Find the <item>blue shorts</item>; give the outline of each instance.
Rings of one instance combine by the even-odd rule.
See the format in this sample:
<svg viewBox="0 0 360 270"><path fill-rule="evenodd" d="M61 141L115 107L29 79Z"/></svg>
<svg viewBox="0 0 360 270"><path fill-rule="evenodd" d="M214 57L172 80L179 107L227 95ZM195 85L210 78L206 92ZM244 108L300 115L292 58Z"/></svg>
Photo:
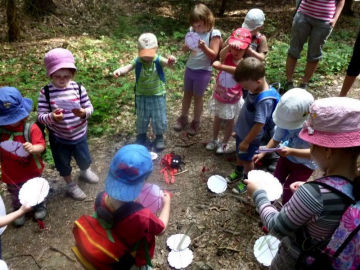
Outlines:
<svg viewBox="0 0 360 270"><path fill-rule="evenodd" d="M240 152L239 149L239 145L242 141L237 135L236 138L236 150L237 156L239 160L247 161L251 161L255 153L257 149L258 151L259 145L255 144L250 144L248 149L247 152Z"/></svg>
<svg viewBox="0 0 360 270"><path fill-rule="evenodd" d="M72 169L70 163L73 155L76 162L80 169L81 170L85 170L89 168L91 163L91 159L90 155L87 141L87 137L85 136L78 141L74 144L67 144L62 141L60 141L54 136L50 134L49 138L52 154L56 168L62 177L71 175Z"/></svg>
<svg viewBox="0 0 360 270"><path fill-rule="evenodd" d="M203 96L210 81L211 77L211 71L207 70L196 70L188 68L186 68L184 78L184 91L188 92L192 92L194 96Z"/></svg>

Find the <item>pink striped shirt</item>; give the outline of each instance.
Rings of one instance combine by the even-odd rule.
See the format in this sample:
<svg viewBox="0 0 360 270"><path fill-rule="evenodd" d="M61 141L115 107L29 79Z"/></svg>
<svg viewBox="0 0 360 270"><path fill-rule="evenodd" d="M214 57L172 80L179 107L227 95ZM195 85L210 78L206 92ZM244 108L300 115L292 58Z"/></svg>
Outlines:
<svg viewBox="0 0 360 270"><path fill-rule="evenodd" d="M93 107L87 94L85 87L81 86L81 98L79 94L79 85L75 82L71 81L66 89L58 89L50 83L49 88L50 103L51 111L45 96L43 88L41 89L38 100L38 118L40 122L46 125L51 130L53 135L59 138L72 141L75 141L86 135L87 131L87 120L93 112ZM80 118L76 116L70 111L63 111L64 119L59 122L54 121L50 113L58 108L56 101L59 100L66 100L75 102L85 109L86 114L86 118Z"/></svg>
<svg viewBox="0 0 360 270"><path fill-rule="evenodd" d="M317 19L325 21L329 21L334 17L336 9L336 1L334 0L302 0L300 5L298 11L304 14Z"/></svg>

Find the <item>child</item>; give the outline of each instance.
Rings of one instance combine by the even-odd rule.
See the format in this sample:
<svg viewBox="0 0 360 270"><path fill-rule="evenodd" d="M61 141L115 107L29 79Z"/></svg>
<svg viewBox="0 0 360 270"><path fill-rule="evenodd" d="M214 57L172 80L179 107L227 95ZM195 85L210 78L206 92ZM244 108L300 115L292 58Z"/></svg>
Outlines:
<svg viewBox="0 0 360 270"><path fill-rule="evenodd" d="M277 151L280 156L274 174L283 185L282 203L284 204L292 197L292 192L290 189L290 185L296 181L307 181L311 175L316 166L310 159L310 145L298 137L302 126L308 115L310 105L313 103L314 99L310 93L303 89L297 88L293 88L284 94L281 98L273 114L273 120L276 125L275 133L273 137L266 146L268 148L273 148L278 146L281 141L282 145L281 150ZM261 153L254 156L254 162L256 163L264 157L266 153Z"/></svg>
<svg viewBox="0 0 360 270"><path fill-rule="evenodd" d="M85 87L73 81L76 72L75 61L73 55L69 50L61 48L57 48L49 51L45 56L44 61L47 72L47 76L51 79L50 83L41 89L38 100L38 120L48 127L50 145L56 168L67 184L67 194L75 200L84 200L87 196L76 183L72 180L71 174L72 168L70 164L72 155L75 159L80 169L80 174L79 178L90 183L97 183L99 180L98 176L90 170L91 159L88 147L87 138L87 120L93 112L93 107L87 94ZM64 104L64 101L71 108L62 108L56 104L58 103Z"/></svg>
<svg viewBox="0 0 360 270"><path fill-rule="evenodd" d="M251 32L252 38L249 48L246 53L246 56L252 56L257 58L263 62L268 51L267 40L265 36L259 32L263 26L265 20L265 16L262 10L257 8L251 9L246 15L242 27L247 29Z"/></svg>
<svg viewBox="0 0 360 270"><path fill-rule="evenodd" d="M213 14L208 7L203 4L197 4L191 12L189 18L190 26L191 24L190 31L196 32L200 37L199 46L199 51L195 51L190 54L186 64L186 68L184 78L184 93L182 101L182 106L181 115L177 120L173 130L178 131L185 130L188 126L188 115L192 99L194 99L194 117L187 132L188 134L193 136L199 131L200 125L200 120L203 108L203 96L211 77L212 61L215 60L219 52L221 40L221 34L219 30L213 29L215 21ZM184 51L189 51L188 47L184 44Z"/></svg>
<svg viewBox="0 0 360 270"><path fill-rule="evenodd" d="M295 265L304 247L304 239L296 232L303 231L312 239L306 243L312 246L318 246L328 242L335 229L338 227L341 216L349 205L348 201L340 194L310 181L300 186L291 198L279 212L270 203L264 190L259 189L256 181L250 182L246 180L249 192L252 196L263 222L272 234L276 235L281 241L278 252L272 262L270 269L295 269ZM357 161L360 151L360 101L344 97L335 97L316 100L310 107L310 115L298 137L311 144L310 151L312 158L324 172L324 180L333 183L339 183L348 180L354 196L358 202L360 192L359 188L360 178L357 174Z"/></svg>
<svg viewBox="0 0 360 270"><path fill-rule="evenodd" d="M215 113L213 128L213 140L206 145L206 150L216 150L217 155L229 152L228 142L232 132L235 118L238 114L241 108L243 102L242 97L242 88L240 84L236 83L233 78L233 74L237 65L242 59L251 41L251 34L247 29L241 28L237 28L232 34L225 49L221 51L220 57L221 63L218 61L213 62L213 67L221 71L220 72L217 77L216 84L212 99L210 101L210 105ZM218 142L218 137L221 121L225 121L225 130L223 142Z"/></svg>
<svg viewBox="0 0 360 270"><path fill-rule="evenodd" d="M265 78L265 63L256 58L252 57L248 57L241 61L235 70L234 79L250 92L245 100L245 104L243 105L235 127L237 156L237 165L235 171L226 178L229 183L244 179L249 171L254 168L254 163L252 159L256 151L259 147L261 139L265 130L273 128L274 124L272 121L271 116L278 99L278 93L268 85ZM232 190L236 193L242 193L246 191L246 186L242 181L237 187ZM270 95L266 98L258 100L261 96L264 96L263 92Z"/></svg>
<svg viewBox="0 0 360 270"><path fill-rule="evenodd" d="M130 208L135 208L134 203L138 196L145 182L153 170L153 164L149 151L142 145L133 144L127 145L118 150L111 162L110 167L105 184L105 192L101 192L97 197L95 207L96 212L99 218L107 220L107 216L111 216L115 212L122 216L126 216L119 213L120 208L130 212ZM168 225L170 210L170 196L164 191L163 200L163 207L159 214L159 218L147 208L140 207L140 210L134 211L120 221L116 222L112 226L111 231L124 245L133 251L137 242L143 243L142 239L146 239L146 243L140 245L136 252L134 263L138 267L130 269L151 269L150 267L146 267L149 259L153 258L155 246L155 236L164 232ZM116 265L113 269L126 269ZM149 258L146 258L148 252Z"/></svg>
<svg viewBox="0 0 360 270"><path fill-rule="evenodd" d="M16 88L7 86L0 88L0 142L7 141L13 141L22 143L24 150L30 154L27 157L19 156L14 152L10 152L0 147L1 175L1 181L7 184L7 189L11 196L12 206L15 212L21 207L18 197L19 191L23 184L30 179L36 177L40 177L44 169L44 165L41 159L40 155L45 149L45 142L41 131L37 125L31 125L30 130L30 141L26 141L24 132L27 119L32 109L32 100L28 98L24 98ZM35 208L34 218L38 219L44 219L47 214L45 204L43 203ZM23 226L26 220L24 215L19 215L14 221L14 226Z"/></svg>
<svg viewBox="0 0 360 270"><path fill-rule="evenodd" d="M136 115L137 117L136 122L137 136L136 143L147 146L150 143L146 135L150 119L154 134L156 135L155 142L155 147L158 151L165 149L165 144L163 135L167 128L166 96L165 81L164 74L162 68L164 66L172 67L176 62L176 58L172 56L166 59L157 54L158 44L156 36L151 33L143 33L138 40L138 57L133 60L131 64L120 68L114 71L114 76L116 77L124 75L135 68L136 76L135 93Z"/></svg>

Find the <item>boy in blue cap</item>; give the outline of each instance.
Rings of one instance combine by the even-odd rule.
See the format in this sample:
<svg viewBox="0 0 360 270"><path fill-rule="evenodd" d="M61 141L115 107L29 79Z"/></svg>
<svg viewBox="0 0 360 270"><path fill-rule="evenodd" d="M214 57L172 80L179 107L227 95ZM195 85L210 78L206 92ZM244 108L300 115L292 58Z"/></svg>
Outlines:
<svg viewBox="0 0 360 270"><path fill-rule="evenodd" d="M0 142L7 141L12 141L22 143L22 146L29 155L25 157L17 155L16 152L7 151L0 147L1 181L7 184L7 189L11 195L12 205L15 210L19 209L21 205L18 198L18 194L20 189L25 182L35 177L40 177L44 168L40 155L45 149L45 141L38 126L34 124L29 127L29 142L25 138L25 131L26 121L32 108L33 103L31 99L22 97L21 93L16 88L7 86L0 88ZM44 202L34 208L35 212L33 216L37 219L44 219L47 213ZM23 214L14 221L15 226L22 226L25 222L25 217Z"/></svg>

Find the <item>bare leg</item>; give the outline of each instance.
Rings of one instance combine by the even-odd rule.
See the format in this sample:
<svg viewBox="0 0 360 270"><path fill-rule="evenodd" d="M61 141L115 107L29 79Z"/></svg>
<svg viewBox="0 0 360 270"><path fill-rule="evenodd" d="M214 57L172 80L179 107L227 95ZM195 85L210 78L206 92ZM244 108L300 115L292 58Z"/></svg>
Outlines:
<svg viewBox="0 0 360 270"><path fill-rule="evenodd" d="M224 139L223 141L224 143L228 143L230 137L232 133L234 124L234 119L229 119L231 120L226 120L224 135Z"/></svg>
<svg viewBox="0 0 360 270"><path fill-rule="evenodd" d="M288 83L293 81L293 77L295 69L297 63L297 59L292 56L288 54L287 56L286 63L286 75Z"/></svg>
<svg viewBox="0 0 360 270"><path fill-rule="evenodd" d="M341 97L345 97L352 86L356 78L356 76L350 76L346 75L346 76L343 83L341 91L339 95Z"/></svg>
<svg viewBox="0 0 360 270"><path fill-rule="evenodd" d="M201 114L202 116L203 104L203 96L195 96L194 94L194 118L193 118L195 122L200 122Z"/></svg>
<svg viewBox="0 0 360 270"><path fill-rule="evenodd" d="M193 95L191 91L184 91L184 97L183 95L182 105L181 116L188 116L189 112L189 107L190 109L191 102Z"/></svg>
<svg viewBox="0 0 360 270"><path fill-rule="evenodd" d="M218 139L218 136L220 128L221 119L217 116L214 117L213 130L213 139L216 140Z"/></svg>
<svg viewBox="0 0 360 270"><path fill-rule="evenodd" d="M305 73L303 78L303 82L304 84L308 84L311 78L317 67L319 61L314 61L316 62L307 62L305 69Z"/></svg>

